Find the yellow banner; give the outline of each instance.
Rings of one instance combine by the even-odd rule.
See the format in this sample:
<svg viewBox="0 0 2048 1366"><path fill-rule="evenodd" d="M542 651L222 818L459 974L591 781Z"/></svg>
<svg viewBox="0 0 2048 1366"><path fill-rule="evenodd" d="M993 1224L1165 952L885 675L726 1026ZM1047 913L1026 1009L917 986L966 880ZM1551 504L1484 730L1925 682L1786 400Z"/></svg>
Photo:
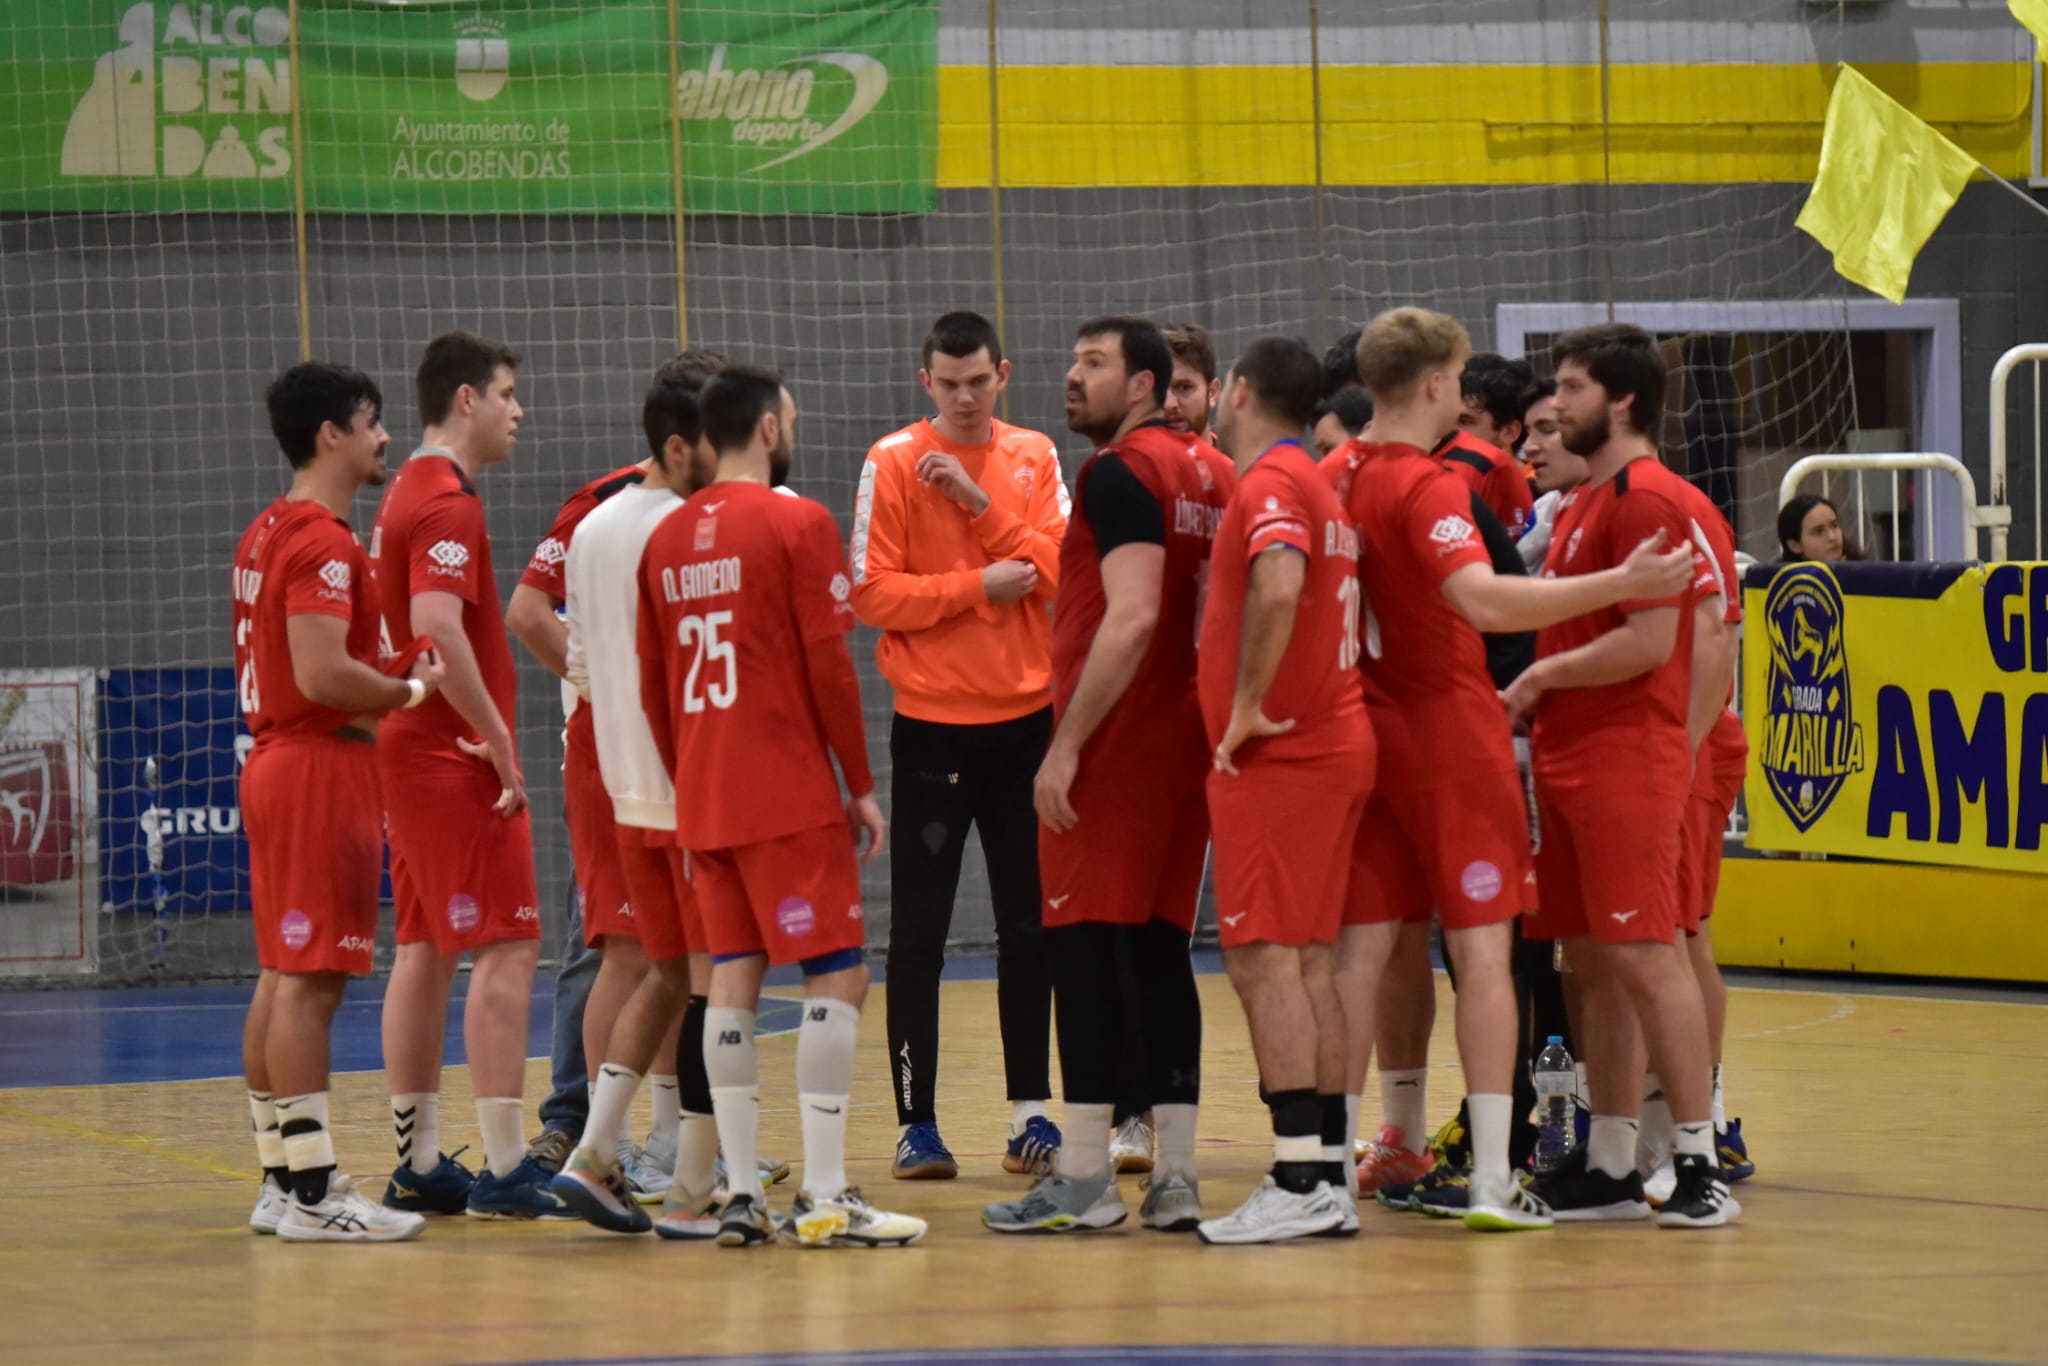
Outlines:
<svg viewBox="0 0 2048 1366"><path fill-rule="evenodd" d="M1744 714L1752 754L1746 790L1751 847L2048 873L2048 563L1979 565L1802 564L1752 570L1745 590Z"/></svg>

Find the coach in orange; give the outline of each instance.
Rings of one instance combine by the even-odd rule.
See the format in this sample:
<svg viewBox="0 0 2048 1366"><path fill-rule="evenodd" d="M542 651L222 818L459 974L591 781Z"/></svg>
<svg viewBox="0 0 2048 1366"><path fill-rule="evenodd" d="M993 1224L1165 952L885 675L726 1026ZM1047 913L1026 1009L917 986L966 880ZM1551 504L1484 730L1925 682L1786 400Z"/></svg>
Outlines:
<svg viewBox="0 0 2048 1366"><path fill-rule="evenodd" d="M998 421L993 412L1011 371L993 326L977 313L941 315L923 344L919 378L937 412L874 443L860 475L851 544L852 602L861 622L882 629L877 665L895 689L891 736L891 916L887 962L887 1024L900 1136L892 1172L899 1179L952 1179L959 1167L938 1133L934 1104L939 1025L939 979L966 839L977 828L989 874L996 928L999 1013L1012 1118L1003 1167L1018 1174L1043 1168L1060 1140L1047 1114L1051 993L1041 940L1034 779L1052 733L1050 611L1070 505L1055 446L1046 435Z"/></svg>

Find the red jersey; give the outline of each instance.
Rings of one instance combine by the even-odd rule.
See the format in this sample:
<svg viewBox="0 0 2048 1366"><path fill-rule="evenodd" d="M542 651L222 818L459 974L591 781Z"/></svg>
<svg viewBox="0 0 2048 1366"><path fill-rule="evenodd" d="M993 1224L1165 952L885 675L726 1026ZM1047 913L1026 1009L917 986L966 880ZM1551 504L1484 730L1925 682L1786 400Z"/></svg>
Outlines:
<svg viewBox="0 0 2048 1366"><path fill-rule="evenodd" d="M1365 790L1346 779L1364 776L1359 765L1372 743L1357 668L1361 651L1357 533L1336 494L1297 441L1282 441L1264 451L1242 476L1217 531L1201 634L1199 696L1209 745L1220 743L1228 726L1239 671L1244 612L1254 559L1277 546L1306 556L1306 572L1287 646L1263 702L1264 715L1276 721L1293 720L1289 732L1248 742L1234 761L1239 767L1287 765L1304 773L1327 774L1340 790Z"/></svg>
<svg viewBox="0 0 2048 1366"><path fill-rule="evenodd" d="M1512 457L1460 427L1430 452L1444 467L1463 478L1469 488L1477 493L1513 537L1518 539L1530 528L1533 512L1533 498L1527 473Z"/></svg>
<svg viewBox="0 0 2048 1366"><path fill-rule="evenodd" d="M558 605L566 600L565 565L568 548L576 529L592 510L622 489L643 482L646 474L638 463L614 471L579 488L562 505L546 535L536 548L518 582L544 592Z"/></svg>
<svg viewBox="0 0 2048 1366"><path fill-rule="evenodd" d="M1691 608L1699 596L1696 585L1673 597L1625 602L1542 629L1537 640L1538 660L1579 648L1622 626L1631 612L1661 607L1678 608L1677 638L1668 659L1652 671L1611 685L1547 690L1538 703L1533 734L1536 769L1554 786L1682 795L1690 785L1692 753L1687 725L1693 632ZM1578 490L1578 497L1560 511L1542 573L1549 578L1593 573L1620 565L1640 543L1662 529L1668 546L1690 545L1691 531L1683 480L1650 456L1630 461L1608 482ZM1710 574L1705 557L1695 550L1695 574Z"/></svg>
<svg viewBox="0 0 2048 1366"><path fill-rule="evenodd" d="M676 785L676 840L685 849L716 850L743 847L844 819L844 804L806 662L805 644L844 634L853 628L852 585L837 525L821 504L737 480L703 488L655 528L642 557L637 625L643 701L654 734L672 739L672 772L689 776Z"/></svg>
<svg viewBox="0 0 2048 1366"><path fill-rule="evenodd" d="M1159 617L1148 652L1127 689L1089 741L1088 752L1115 752L1118 763L1137 769L1161 763L1178 779L1198 783L1205 768L1201 715L1195 692L1195 645L1211 545L1236 481L1234 467L1219 451L1171 429L1162 420L1145 423L1090 457L1075 477L1074 515L1060 549L1060 577L1051 644L1056 713L1063 716L1107 607L1099 569L1103 556L1126 543L1164 544L1165 555Z"/></svg>
<svg viewBox="0 0 2048 1366"><path fill-rule="evenodd" d="M450 455L425 447L402 464L386 489L376 517L369 556L383 620L386 649L401 653L412 643L411 602L416 595L434 591L451 593L463 600L463 630L477 661L483 683L508 729L514 726L516 677L496 584L483 508L473 483ZM475 738L473 729L439 691L414 710L393 712L383 726L384 735L445 749L456 738Z"/></svg>
<svg viewBox="0 0 2048 1366"><path fill-rule="evenodd" d="M232 575L234 656L240 705L250 732L260 741L273 736L330 734L357 714L320 706L307 699L297 686L289 644L287 619L300 615L329 615L349 622L346 644L349 657L374 666L378 651L378 620L365 553L349 525L316 501L279 498L260 514L242 535L234 555Z"/></svg>
<svg viewBox="0 0 2048 1366"><path fill-rule="evenodd" d="M1491 557L1472 519L1469 487L1417 447L1352 440L1323 460L1321 472L1340 493L1360 536L1365 646L1361 662L1365 697L1379 749L1378 791L1400 794L1467 782L1482 774L1515 770L1509 725L1488 667L1483 639L1442 594L1442 584L1451 574L1470 565L1491 565Z"/></svg>
<svg viewBox="0 0 2048 1366"><path fill-rule="evenodd" d="M1734 532L1723 513L1697 486L1685 481L1685 508L1690 517L1694 547L1708 558L1712 576L1695 576L1693 603L1717 593L1723 600L1723 621L1735 625L1742 621L1740 579L1735 560ZM1745 775L1748 746L1740 719L1725 706L1708 734L1697 760L1693 787L1696 792L1710 793L1717 787L1738 786Z"/></svg>

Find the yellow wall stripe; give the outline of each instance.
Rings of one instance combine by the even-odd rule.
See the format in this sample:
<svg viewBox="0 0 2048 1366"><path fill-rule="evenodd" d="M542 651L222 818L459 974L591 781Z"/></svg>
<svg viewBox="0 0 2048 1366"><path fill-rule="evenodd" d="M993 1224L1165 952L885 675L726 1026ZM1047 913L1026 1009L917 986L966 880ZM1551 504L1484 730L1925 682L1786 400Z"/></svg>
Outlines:
<svg viewBox="0 0 2048 1366"><path fill-rule="evenodd" d="M1005 187L1308 186L1314 179L1310 83L1306 66L1255 67L1005 67L1000 84L1001 157ZM1324 68L1325 176L1329 184L1389 186L1598 182L1602 174L1597 66L1340 66ZM1613 68L1614 180L1624 183L1805 182L1813 176L1833 70L1819 65L1621 65ZM2031 72L2024 62L1860 66L1871 79L2003 175L2025 175L2029 160ZM939 183L944 188L984 188L989 176L988 86L981 66L940 68Z"/></svg>

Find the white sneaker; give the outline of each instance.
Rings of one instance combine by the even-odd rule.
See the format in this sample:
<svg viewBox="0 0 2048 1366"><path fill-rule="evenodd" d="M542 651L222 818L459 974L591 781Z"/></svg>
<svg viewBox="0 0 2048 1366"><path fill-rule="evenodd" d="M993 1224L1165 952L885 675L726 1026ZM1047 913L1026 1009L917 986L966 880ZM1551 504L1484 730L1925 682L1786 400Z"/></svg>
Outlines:
<svg viewBox="0 0 2048 1366"><path fill-rule="evenodd" d="M924 1219L877 1209L867 1203L858 1188L849 1187L831 1200L813 1201L807 1192L797 1193L790 1217L784 1227L784 1236L802 1246L903 1247L917 1242L929 1228Z"/></svg>
<svg viewBox="0 0 2048 1366"><path fill-rule="evenodd" d="M1343 1205L1326 1182L1320 1182L1308 1193L1296 1194L1280 1188L1269 1173L1240 1208L1226 1217L1202 1222L1196 1231L1203 1242L1211 1244L1247 1244L1273 1242L1340 1230L1344 1220Z"/></svg>
<svg viewBox="0 0 2048 1366"><path fill-rule="evenodd" d="M281 1219L291 1204L291 1196L266 1174L262 1179L257 1202L249 1217L249 1227L255 1234L276 1235Z"/></svg>
<svg viewBox="0 0 2048 1366"><path fill-rule="evenodd" d="M1115 1129L1109 1148L1109 1156L1112 1170L1117 1174L1147 1174L1154 1170L1155 1132L1147 1113L1129 1117Z"/></svg>
<svg viewBox="0 0 2048 1366"><path fill-rule="evenodd" d="M409 1240L418 1237L427 1223L423 1215L393 1210L358 1195L349 1176L337 1173L330 1176L327 1197L316 1205L306 1206L294 1198L277 1226L277 1236L285 1242L336 1242L377 1243Z"/></svg>
<svg viewBox="0 0 2048 1366"><path fill-rule="evenodd" d="M1352 1190L1332 1186L1331 1191L1342 1207L1343 1217L1339 1225L1314 1236L1329 1238L1352 1237L1357 1235L1361 1228L1358 1210L1358 1198Z"/></svg>
<svg viewBox="0 0 2048 1366"><path fill-rule="evenodd" d="M682 1184L671 1185L664 1199L660 1214L654 1225L654 1233L665 1239L687 1241L707 1241L717 1238L722 1220L723 1195L718 1191L702 1197L693 1196Z"/></svg>
<svg viewBox="0 0 2048 1366"><path fill-rule="evenodd" d="M618 1168L635 1200L642 1204L659 1204L673 1182L674 1159L672 1154L666 1166L661 1165L650 1152L629 1140L617 1144Z"/></svg>
<svg viewBox="0 0 2048 1366"><path fill-rule="evenodd" d="M1677 1175L1674 1157L1668 1153L1661 1163L1644 1177L1645 1198L1653 1208L1660 1209L1672 1198L1677 1182Z"/></svg>
<svg viewBox="0 0 2048 1366"><path fill-rule="evenodd" d="M1195 1178L1176 1174L1155 1176L1144 1182L1145 1195L1141 1208L1141 1226L1165 1232L1192 1232L1202 1221L1198 1182Z"/></svg>
<svg viewBox="0 0 2048 1366"><path fill-rule="evenodd" d="M1504 1193L1498 1190L1482 1190L1476 1185L1468 1187L1468 1207L1463 1217L1463 1225L1469 1230L1485 1232L1507 1232L1550 1229L1554 1222L1552 1211L1547 1204L1511 1178Z"/></svg>

